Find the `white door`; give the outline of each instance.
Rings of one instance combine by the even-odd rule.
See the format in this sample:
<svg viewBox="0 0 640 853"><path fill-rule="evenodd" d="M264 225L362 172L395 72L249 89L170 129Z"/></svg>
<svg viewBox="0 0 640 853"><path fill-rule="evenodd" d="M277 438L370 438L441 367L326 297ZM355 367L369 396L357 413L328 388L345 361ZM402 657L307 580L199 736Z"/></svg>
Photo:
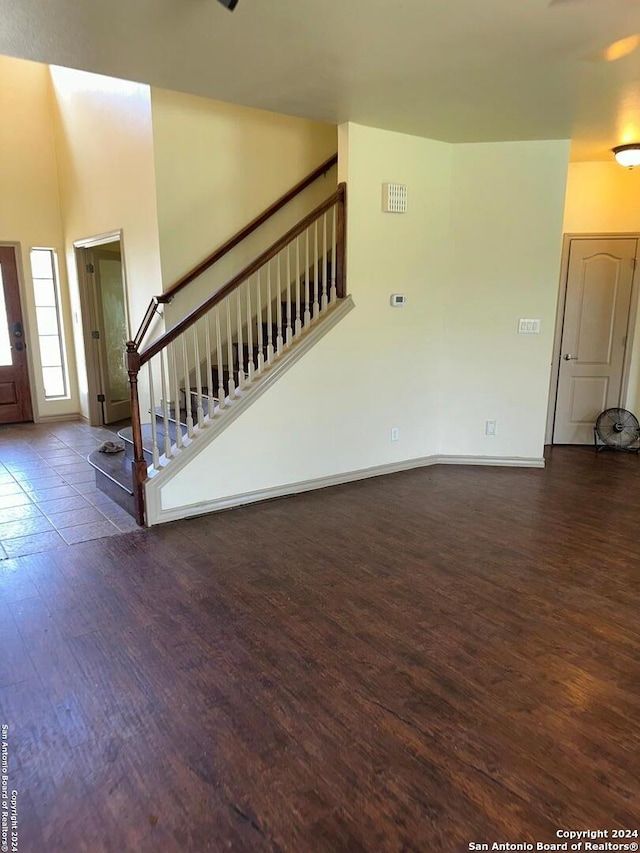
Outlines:
<svg viewBox="0 0 640 853"><path fill-rule="evenodd" d="M557 444L589 444L593 442L593 428L598 414L605 409L620 405L636 252L638 241L634 238L586 239L571 239L553 440Z"/></svg>

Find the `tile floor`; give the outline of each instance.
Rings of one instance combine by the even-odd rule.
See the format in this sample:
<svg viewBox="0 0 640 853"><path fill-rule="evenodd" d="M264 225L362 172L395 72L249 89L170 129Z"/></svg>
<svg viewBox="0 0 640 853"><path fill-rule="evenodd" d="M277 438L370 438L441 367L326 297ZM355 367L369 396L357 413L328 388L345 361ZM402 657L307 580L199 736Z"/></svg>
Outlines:
<svg viewBox="0 0 640 853"><path fill-rule="evenodd" d="M0 426L0 559L26 555L139 529L132 517L96 488L94 471L85 457L105 440L114 440L114 432L106 428L93 428L81 422Z"/></svg>

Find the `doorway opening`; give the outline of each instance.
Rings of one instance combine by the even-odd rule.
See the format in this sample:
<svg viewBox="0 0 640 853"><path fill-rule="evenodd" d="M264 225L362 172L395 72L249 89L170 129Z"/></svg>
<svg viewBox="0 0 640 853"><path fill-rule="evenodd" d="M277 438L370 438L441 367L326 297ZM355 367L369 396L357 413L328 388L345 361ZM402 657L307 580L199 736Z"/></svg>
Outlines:
<svg viewBox="0 0 640 853"><path fill-rule="evenodd" d="M33 414L26 345L15 247L0 245L0 424L19 423L33 421Z"/></svg>
<svg viewBox="0 0 640 853"><path fill-rule="evenodd" d="M90 424L95 426L114 423L128 419L130 415L129 381L125 359L126 345L130 337L130 328L122 233L116 232L111 234L76 242L75 247L87 372L87 380Z"/></svg>
<svg viewBox="0 0 640 853"><path fill-rule="evenodd" d="M568 234L564 240L562 270L552 369L546 439L547 444L594 444L593 429L598 416L604 409L626 406L638 297L634 279L640 240L640 235L631 234Z"/></svg>

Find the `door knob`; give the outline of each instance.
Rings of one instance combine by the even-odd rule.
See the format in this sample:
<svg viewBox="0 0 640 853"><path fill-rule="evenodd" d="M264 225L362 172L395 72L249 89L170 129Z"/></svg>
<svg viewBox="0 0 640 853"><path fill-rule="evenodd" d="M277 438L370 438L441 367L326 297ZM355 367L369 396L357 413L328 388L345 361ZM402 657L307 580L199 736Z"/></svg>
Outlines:
<svg viewBox="0 0 640 853"><path fill-rule="evenodd" d="M577 360L578 358L578 356L574 356L569 354L566 354L563 356L564 360L568 361L573 360Z"/></svg>

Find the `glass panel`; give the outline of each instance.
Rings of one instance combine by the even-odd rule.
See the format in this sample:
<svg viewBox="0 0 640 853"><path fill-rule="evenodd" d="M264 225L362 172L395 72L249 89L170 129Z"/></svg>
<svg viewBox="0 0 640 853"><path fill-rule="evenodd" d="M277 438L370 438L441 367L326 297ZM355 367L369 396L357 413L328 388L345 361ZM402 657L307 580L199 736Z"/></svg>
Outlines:
<svg viewBox="0 0 640 853"><path fill-rule="evenodd" d="M31 250L31 257L32 277L50 279L54 277L52 258L52 254L51 250L45 249L40 250L35 249Z"/></svg>
<svg viewBox="0 0 640 853"><path fill-rule="evenodd" d="M35 305L39 307L56 307L56 297L54 281L50 279L34 279L34 289Z"/></svg>
<svg viewBox="0 0 640 853"><path fill-rule="evenodd" d="M43 367L42 372L45 391L46 398L66 396L65 385L63 371L62 367Z"/></svg>
<svg viewBox="0 0 640 853"><path fill-rule="evenodd" d="M36 310L38 330L39 335L58 335L59 331L57 312L56 308L48 307L38 307Z"/></svg>
<svg viewBox="0 0 640 853"><path fill-rule="evenodd" d="M43 367L62 366L59 337L56 335L54 336L40 336L39 341L42 365Z"/></svg>
<svg viewBox="0 0 640 853"><path fill-rule="evenodd" d="M4 289L2 275L2 269L0 265L0 365L4 366L8 366L13 364L7 315L6 309Z"/></svg>
<svg viewBox="0 0 640 853"><path fill-rule="evenodd" d="M129 390L128 375L125 365L125 355L128 336L124 300L121 264L120 259L100 259L99 264L100 295L104 322L104 347L106 359L107 380L109 387L107 392L111 403L129 399Z"/></svg>

